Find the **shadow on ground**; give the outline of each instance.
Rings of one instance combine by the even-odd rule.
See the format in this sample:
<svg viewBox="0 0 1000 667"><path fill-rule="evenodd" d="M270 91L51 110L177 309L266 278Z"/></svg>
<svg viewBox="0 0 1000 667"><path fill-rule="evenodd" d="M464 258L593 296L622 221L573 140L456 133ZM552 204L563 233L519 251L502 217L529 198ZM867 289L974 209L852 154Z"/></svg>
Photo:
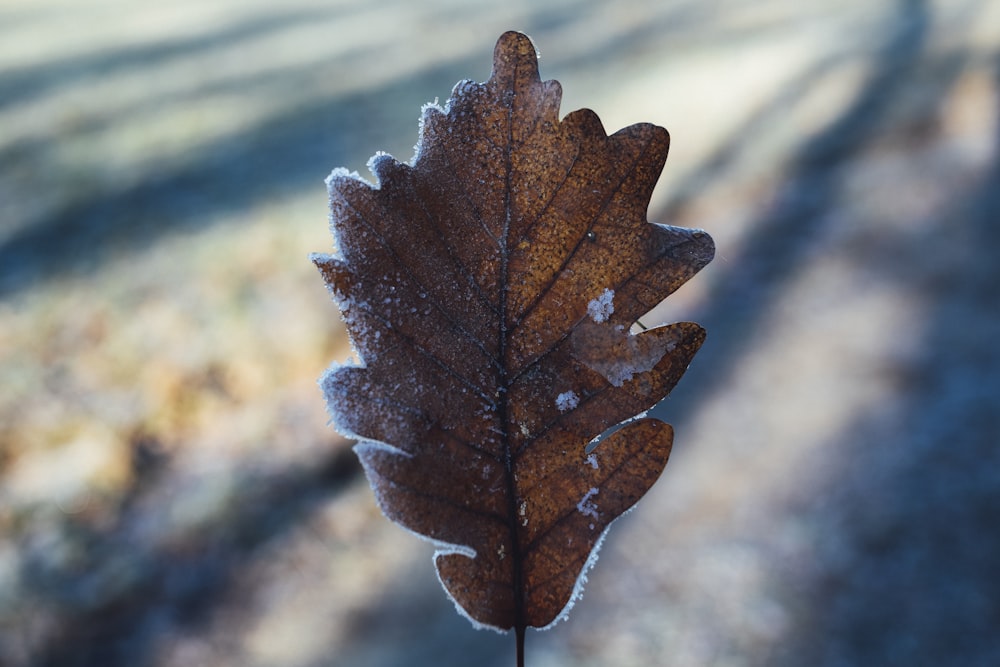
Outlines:
<svg viewBox="0 0 1000 667"><path fill-rule="evenodd" d="M803 489L792 513L806 518L820 536L813 581L783 581L777 571L773 584L788 599L799 599L791 626L763 662L788 665L893 664L996 664L1000 651L992 630L1000 621L1000 580L995 565L1000 554L1000 543L988 517L1000 516L1000 424L994 407L1000 394L1000 357L993 342L1000 333L1000 269L990 258L1000 251L999 161L993 164L969 190L952 193L950 207L915 225L924 231L903 240L873 236L871 246L857 248L856 270L872 272L872 284L890 284L923 294L925 319L916 364L893 370L898 390L892 405L873 405L866 417L846 426L829 445L841 461L822 488ZM871 76L851 106L825 130L807 142L789 168L785 197L753 224L754 232L737 264L728 266L698 319L710 331L709 341L669 409L680 431L686 413L728 380L728 375L758 335L773 335L764 324L783 285L813 255L811 248L842 218L830 214L844 207L841 183L846 168L887 135L912 135L916 144L928 127L900 128L889 125L905 84L918 71L936 71L935 82L916 118L932 120L971 58L960 50L933 59L925 53L932 14L922 1L902 1ZM757 123L776 122L777 118L757 117L736 135L659 219L675 219L698 194L697 183L711 182L713 166L722 169ZM994 62L994 78L1000 88L1000 70ZM768 109L779 116L780 105ZM1000 139L1000 125L991 140Z"/></svg>
<svg viewBox="0 0 1000 667"><path fill-rule="evenodd" d="M228 213L249 209L286 194L319 187L333 166L361 167L376 150L399 145L411 146L416 138L414 122L422 105L437 95L443 99L457 81L468 78L485 79L488 73L471 56L452 61L433 61L413 74L348 95L303 103L254 127L251 131L211 140L185 154L183 160L164 164L138 180L125 173L119 182L89 189L86 193L43 210L39 217L28 217L0 236L0 297L6 297L40 282L96 271L107 259L150 246L165 235L200 230ZM289 10L276 16L246 20L212 32L150 45L129 46L93 55L22 68L0 75L0 110L4 101L41 96L82 75L99 71L102 75L152 66L180 55L189 56L319 19L339 18L344 9ZM712 18L682 3L673 11L664 11L633 30L603 40L589 58L609 59L657 30L667 36ZM249 82L213 85L212 93L224 92L226 85L278 85L290 94L310 81L307 71L279 71ZM11 142L0 155L6 161L49 149L57 136ZM371 49L357 48L328 66L332 78L363 67L375 54ZM564 15L538 8L525 28L542 37ZM147 111L164 102L153 83L141 108L129 108L127 114ZM113 125L117 118L105 116L96 122ZM399 114L398 109L413 109L412 117ZM579 58L575 65L582 66L588 58ZM558 56L547 61L558 66Z"/></svg>

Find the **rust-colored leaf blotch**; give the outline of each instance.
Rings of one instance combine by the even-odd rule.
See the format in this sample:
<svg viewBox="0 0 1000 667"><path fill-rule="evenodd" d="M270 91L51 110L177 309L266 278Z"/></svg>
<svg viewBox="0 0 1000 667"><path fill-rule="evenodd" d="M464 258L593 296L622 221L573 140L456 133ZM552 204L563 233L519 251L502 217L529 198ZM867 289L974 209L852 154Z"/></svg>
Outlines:
<svg viewBox="0 0 1000 667"><path fill-rule="evenodd" d="M646 493L665 467L672 444L672 427L652 418L633 419L665 396L679 380L705 337L702 328L692 323L672 324L631 335L630 326L711 260L715 248L706 233L646 222L650 194L666 159L669 141L666 130L649 124L632 125L608 137L594 112L580 109L559 120L560 84L539 79L536 51L527 36L510 31L497 41L492 75L486 83L459 82L445 108L425 107L417 151L410 165L379 153L369 163L376 185L338 168L328 180L335 253L313 257L335 298L361 362L331 367L321 382L336 429L358 440L356 449L381 508L390 519L438 543L436 567L448 594L475 624L501 629L549 626L568 610L607 527ZM588 454L587 444L611 426L624 424Z"/></svg>

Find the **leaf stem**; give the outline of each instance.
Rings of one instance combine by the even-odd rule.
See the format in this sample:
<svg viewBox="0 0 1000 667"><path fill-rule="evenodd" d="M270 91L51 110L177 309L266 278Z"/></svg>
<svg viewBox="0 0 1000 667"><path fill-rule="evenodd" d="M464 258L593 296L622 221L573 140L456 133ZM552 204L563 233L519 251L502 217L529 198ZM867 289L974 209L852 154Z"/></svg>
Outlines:
<svg viewBox="0 0 1000 667"><path fill-rule="evenodd" d="M515 626L516 648L516 663L517 667L525 667L524 656L525 632L526 629L524 625L518 624L520 625Z"/></svg>

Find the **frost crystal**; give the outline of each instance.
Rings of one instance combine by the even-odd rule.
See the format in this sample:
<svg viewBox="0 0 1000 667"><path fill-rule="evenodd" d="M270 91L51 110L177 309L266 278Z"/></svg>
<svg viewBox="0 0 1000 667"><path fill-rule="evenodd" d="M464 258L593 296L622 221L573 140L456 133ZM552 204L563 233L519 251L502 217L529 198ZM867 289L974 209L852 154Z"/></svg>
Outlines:
<svg viewBox="0 0 1000 667"><path fill-rule="evenodd" d="M555 400L555 404L558 409L563 412L576 408L579 403L579 397L572 391L567 391L558 395Z"/></svg>
<svg viewBox="0 0 1000 667"><path fill-rule="evenodd" d="M366 165L370 173L376 175L376 169L378 163L385 160L394 161L394 158L389 154L383 151L377 151L374 155L370 157ZM376 182L378 181L377 176L376 177Z"/></svg>
<svg viewBox="0 0 1000 667"><path fill-rule="evenodd" d="M338 167L333 169L324 181L327 187L328 191L331 195L336 191L336 184L338 180L347 179L352 179L370 185L370 182L365 179L356 171L352 171L342 167Z"/></svg>
<svg viewBox="0 0 1000 667"><path fill-rule="evenodd" d="M595 488L591 488L579 502L576 506L578 511L585 516L588 516L595 519L599 518L596 504L590 499L599 493L599 489Z"/></svg>
<svg viewBox="0 0 1000 667"><path fill-rule="evenodd" d="M614 311L613 296L614 298L614 291L606 288L599 297L590 301L588 305L588 313L593 320L597 323L605 322Z"/></svg>

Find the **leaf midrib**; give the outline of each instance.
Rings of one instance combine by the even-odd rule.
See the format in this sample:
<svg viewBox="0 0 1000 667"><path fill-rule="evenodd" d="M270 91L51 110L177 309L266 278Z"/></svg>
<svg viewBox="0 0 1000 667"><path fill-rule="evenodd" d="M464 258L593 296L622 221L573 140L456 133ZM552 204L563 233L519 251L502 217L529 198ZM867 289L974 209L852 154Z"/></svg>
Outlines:
<svg viewBox="0 0 1000 667"><path fill-rule="evenodd" d="M498 336L498 356L500 361L497 374L497 412L501 427L508 503L508 528L511 546L512 589L514 606L514 628L517 638L519 653L523 650L524 631L526 627L522 555L520 548L517 518L518 495L514 467L515 462L508 415L509 387L507 349L507 327L509 284L509 237L511 226L511 203L513 168L511 156L513 148L513 110L517 94L514 89L506 109L506 127L507 135L504 147L504 222L500 240L500 309ZM518 68L515 63L512 74L512 80L515 88L518 80Z"/></svg>

